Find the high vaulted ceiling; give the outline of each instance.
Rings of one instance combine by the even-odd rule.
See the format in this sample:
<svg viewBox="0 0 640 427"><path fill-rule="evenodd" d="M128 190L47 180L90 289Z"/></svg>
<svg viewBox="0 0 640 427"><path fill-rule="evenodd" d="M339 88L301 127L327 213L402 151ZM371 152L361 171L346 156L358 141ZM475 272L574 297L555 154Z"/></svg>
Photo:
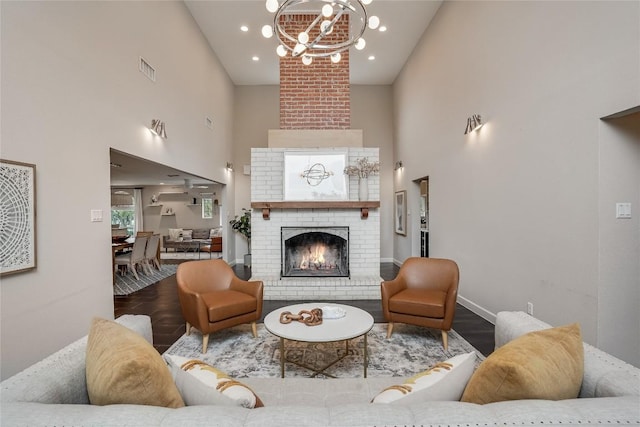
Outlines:
<svg viewBox="0 0 640 427"><path fill-rule="evenodd" d="M265 0L185 0L186 5L214 51L234 83L238 85L275 85L279 83L279 58L276 53L277 41L275 36L266 40L261 33L262 25L273 23L273 16L265 9ZM392 84L441 4L442 0L374 0L366 8L369 15L376 15L387 28L385 32L367 29L363 36L367 43L365 49L361 51L351 49L350 56L351 84L379 85ZM245 24L249 30L244 32L239 28ZM368 60L370 55L375 55L375 60ZM252 60L254 56L259 57L257 61Z"/></svg>
<svg viewBox="0 0 640 427"><path fill-rule="evenodd" d="M266 39L260 33L263 25L272 23L272 15L266 11L265 0L184 0L187 7L235 85L279 85L279 58L275 52L277 45L276 38ZM350 49L350 79L352 84L383 85L392 84L443 1L441 0L374 0L367 7L367 14L378 16L388 31L383 32L367 29L363 35L368 45L361 51ZM167 185L182 186L185 179L190 179L194 185L206 185L212 182L188 173L112 150L111 162L121 167L111 167L111 185L115 187L158 185L162 182ZM243 24L249 28L247 32L240 31ZM375 55L375 60L368 60L369 55ZM253 60L254 55L258 57L258 61Z"/></svg>

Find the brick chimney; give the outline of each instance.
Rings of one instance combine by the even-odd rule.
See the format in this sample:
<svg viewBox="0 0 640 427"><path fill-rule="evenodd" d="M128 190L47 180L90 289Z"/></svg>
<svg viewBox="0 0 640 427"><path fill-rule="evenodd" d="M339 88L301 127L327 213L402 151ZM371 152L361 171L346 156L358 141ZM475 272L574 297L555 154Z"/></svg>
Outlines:
<svg viewBox="0 0 640 427"><path fill-rule="evenodd" d="M290 53L285 57L280 59L280 129L350 129L349 50L341 53L342 57L339 63L333 63L329 57L321 58L314 58L312 64L308 65L303 64L300 57L293 58ZM290 15L281 17L281 23L289 34L293 35L305 30L317 15ZM348 36L349 28L348 15L344 14L334 26L333 33L327 36L342 39ZM309 33L312 41L319 31L313 31Z"/></svg>

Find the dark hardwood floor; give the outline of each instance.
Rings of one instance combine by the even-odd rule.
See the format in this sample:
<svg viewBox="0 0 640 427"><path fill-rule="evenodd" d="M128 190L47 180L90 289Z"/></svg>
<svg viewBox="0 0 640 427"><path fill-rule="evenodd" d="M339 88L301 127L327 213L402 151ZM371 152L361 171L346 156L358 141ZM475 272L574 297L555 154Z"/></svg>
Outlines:
<svg viewBox="0 0 640 427"><path fill-rule="evenodd" d="M128 296L114 296L115 314L116 318L124 314L145 314L150 316L152 321L154 346L161 353L168 349L185 331L185 323L181 313L176 289L177 285L175 274ZM486 356L492 352L494 347L494 325L458 304L453 325L453 329L463 337L479 351ZM370 313L378 324L385 322L382 313L382 307L379 300L351 300L347 301L317 301L343 303L358 307ZM263 313L261 322L266 314L281 307L306 301L290 301L264 300L263 305ZM399 268L392 263L382 263L380 269L381 277L385 280L391 280L396 276ZM241 265L234 268L236 275L241 278L247 280L251 275L250 269ZM167 260L162 262L172 262Z"/></svg>

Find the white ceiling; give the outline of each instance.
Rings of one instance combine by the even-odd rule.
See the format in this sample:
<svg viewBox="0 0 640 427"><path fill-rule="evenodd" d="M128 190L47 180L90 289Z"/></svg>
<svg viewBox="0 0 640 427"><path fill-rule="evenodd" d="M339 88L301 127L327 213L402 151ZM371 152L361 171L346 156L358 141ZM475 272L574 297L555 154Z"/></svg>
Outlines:
<svg viewBox="0 0 640 427"><path fill-rule="evenodd" d="M239 85L279 85L279 58L275 52L277 45L276 38L266 39L260 34L263 25L272 23L272 15L266 11L265 0L183 0L234 84ZM352 84L381 85L392 84L440 6L443 0L374 0L366 7L369 16L376 15L387 28L387 32L367 29L363 36L368 43L363 51L350 49L350 79ZM112 150L111 162L122 166L117 168L111 167L111 186L118 187L148 186L164 184L168 186L183 187L185 179L191 179L194 185L206 185L212 182L179 170ZM240 30L242 24L249 27L248 33ZM372 61L368 60L371 54L377 58ZM253 61L252 56L258 56L261 60Z"/></svg>
<svg viewBox="0 0 640 427"><path fill-rule="evenodd" d="M111 171L111 186L114 188L125 188L164 185L167 185L167 191L176 190L184 191L185 179L190 179L193 186L207 185L208 189L212 189L214 182L170 167L111 149L110 153Z"/></svg>
<svg viewBox="0 0 640 427"><path fill-rule="evenodd" d="M275 85L279 83L279 58L276 54L277 38L265 39L261 34L262 25L273 23L273 15L266 10L264 0L184 0L186 5L235 85ZM387 28L387 32L367 29L363 36L368 44L363 51L351 49L350 54L351 83L373 85L392 84L441 4L443 0L373 0L371 4L366 6L368 15L376 15ZM242 32L239 28L243 25L249 26L249 32ZM372 61L368 60L369 55L373 55L377 58ZM259 57L259 61L252 61L253 56Z"/></svg>

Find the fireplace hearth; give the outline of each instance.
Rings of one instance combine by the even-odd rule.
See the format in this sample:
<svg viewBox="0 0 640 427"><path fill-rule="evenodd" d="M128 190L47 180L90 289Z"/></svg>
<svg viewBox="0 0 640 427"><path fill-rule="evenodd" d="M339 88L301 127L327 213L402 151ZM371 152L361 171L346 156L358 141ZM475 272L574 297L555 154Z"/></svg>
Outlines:
<svg viewBox="0 0 640 427"><path fill-rule="evenodd" d="M349 277L349 227L281 227L281 277Z"/></svg>

